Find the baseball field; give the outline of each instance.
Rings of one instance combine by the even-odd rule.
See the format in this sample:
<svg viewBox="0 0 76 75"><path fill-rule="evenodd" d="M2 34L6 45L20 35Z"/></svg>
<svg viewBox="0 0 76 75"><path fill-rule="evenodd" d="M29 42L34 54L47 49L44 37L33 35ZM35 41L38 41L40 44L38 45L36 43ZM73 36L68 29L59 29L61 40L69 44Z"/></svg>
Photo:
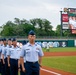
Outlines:
<svg viewBox="0 0 76 75"><path fill-rule="evenodd" d="M76 47L67 47L63 48L50 48L48 52L46 48L42 50L44 51L44 55L42 63L41 71L41 75L76 75Z"/></svg>
<svg viewBox="0 0 76 75"><path fill-rule="evenodd" d="M76 47L67 47L63 48L59 47L60 48L50 48L48 52L46 48L43 48L44 54L44 55L42 62L42 66L40 71L40 75L76 75Z"/></svg>

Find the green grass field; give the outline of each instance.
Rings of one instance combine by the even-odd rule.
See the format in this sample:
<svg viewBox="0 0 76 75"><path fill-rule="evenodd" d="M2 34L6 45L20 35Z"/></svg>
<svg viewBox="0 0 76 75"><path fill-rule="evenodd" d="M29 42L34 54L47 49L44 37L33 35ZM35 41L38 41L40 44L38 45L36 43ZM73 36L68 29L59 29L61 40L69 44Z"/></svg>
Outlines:
<svg viewBox="0 0 76 75"><path fill-rule="evenodd" d="M64 56L65 57L61 56L62 57L57 56L59 57L43 57L42 65L45 66L57 69L62 70L67 72L76 73L76 56L66 56L68 57Z"/></svg>
<svg viewBox="0 0 76 75"><path fill-rule="evenodd" d="M42 65L45 66L52 68L53 68L61 70L68 72L75 73L76 75L76 56L61 56L55 57L57 56L54 56L50 57L43 57ZM74 52L72 51L76 52L76 47L66 47L64 48L50 48L50 52ZM43 49L44 53L46 50L47 49Z"/></svg>
<svg viewBox="0 0 76 75"><path fill-rule="evenodd" d="M49 50L51 52L69 52L76 51L76 47L64 47L52 48L52 46ZM46 51L48 50L46 48L43 48L44 53Z"/></svg>

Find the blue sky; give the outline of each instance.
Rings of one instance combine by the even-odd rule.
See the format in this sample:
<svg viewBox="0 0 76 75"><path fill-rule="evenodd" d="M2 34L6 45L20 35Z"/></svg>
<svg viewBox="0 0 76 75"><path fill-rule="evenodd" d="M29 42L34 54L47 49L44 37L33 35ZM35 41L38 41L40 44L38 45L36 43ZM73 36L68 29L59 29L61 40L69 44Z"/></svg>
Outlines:
<svg viewBox="0 0 76 75"><path fill-rule="evenodd" d="M8 20L14 21L14 19L15 17L20 19L24 19L23 18L27 20L29 20L35 18L40 18L49 20L51 23L51 24L54 28L54 30L59 23L60 25L60 9L61 11L64 7L71 8L76 8L76 0L0 0L0 26L4 24L8 21L10 21Z"/></svg>

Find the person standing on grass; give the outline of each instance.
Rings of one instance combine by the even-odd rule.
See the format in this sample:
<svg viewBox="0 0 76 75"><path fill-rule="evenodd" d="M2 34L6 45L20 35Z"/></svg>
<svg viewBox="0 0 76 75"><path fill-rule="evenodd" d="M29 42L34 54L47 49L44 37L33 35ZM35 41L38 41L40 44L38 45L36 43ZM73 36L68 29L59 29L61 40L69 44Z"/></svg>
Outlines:
<svg viewBox="0 0 76 75"><path fill-rule="evenodd" d="M2 71L2 75L6 75L6 67L7 55L6 57L7 51L7 41L5 37L3 40L3 44L1 56L2 60L2 62L1 60L2 64L1 71L2 69L1 73Z"/></svg>
<svg viewBox="0 0 76 75"><path fill-rule="evenodd" d="M1 65L0 66L1 71L1 75L3 75L2 71L3 72L2 70L3 66L2 57L2 53L3 43L3 39L1 39L0 44L0 61Z"/></svg>
<svg viewBox="0 0 76 75"><path fill-rule="evenodd" d="M10 48L7 54L8 55L8 59L10 59L10 75L18 75L18 70L20 67L20 60L19 62L20 57L19 57L21 50L17 45L17 41L14 37L12 40L12 44L13 44L12 48ZM9 64L9 61L8 62Z"/></svg>
<svg viewBox="0 0 76 75"><path fill-rule="evenodd" d="M8 68L6 69L6 75L10 75L10 59L8 59L8 56L7 56L6 68ZM7 51L9 50L10 48L12 48L12 39L11 38L8 39ZM9 63L8 63L9 60ZM8 52L7 52L8 53Z"/></svg>
<svg viewBox="0 0 76 75"><path fill-rule="evenodd" d="M25 45L23 47L21 53L21 57L20 55L21 59L21 62L23 71L25 71L25 75L39 75L41 62L42 62L42 56L44 55L42 50L41 46L36 43L35 42L36 36L34 31L32 30L31 30L28 35L28 38L29 42ZM24 56L26 59L25 68L24 66L24 62L22 61L23 59Z"/></svg>
<svg viewBox="0 0 76 75"><path fill-rule="evenodd" d="M3 43L3 39L0 39L0 74L2 73L1 66L2 68L1 57L2 51Z"/></svg>
<svg viewBox="0 0 76 75"><path fill-rule="evenodd" d="M2 57L3 61L5 64L5 75L10 75L10 68L8 67L10 67L8 63L8 58L7 54L10 47L11 48L12 47L12 43L11 39L8 39L8 46L7 43L6 39L4 39L4 48L2 50Z"/></svg>
<svg viewBox="0 0 76 75"><path fill-rule="evenodd" d="M20 75L25 75L25 73L22 69L21 63L20 65ZM24 56L23 60L25 66L26 63L26 58ZM27 44L26 43L26 41L23 41L23 45Z"/></svg>
<svg viewBox="0 0 76 75"><path fill-rule="evenodd" d="M49 45L49 42L47 42L47 47L46 48L48 52L50 47Z"/></svg>

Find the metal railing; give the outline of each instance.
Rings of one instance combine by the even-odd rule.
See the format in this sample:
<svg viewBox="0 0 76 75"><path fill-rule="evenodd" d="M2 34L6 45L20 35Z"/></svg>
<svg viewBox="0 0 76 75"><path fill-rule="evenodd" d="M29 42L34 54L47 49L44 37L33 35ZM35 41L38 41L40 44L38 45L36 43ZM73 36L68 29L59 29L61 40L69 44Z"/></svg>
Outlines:
<svg viewBox="0 0 76 75"><path fill-rule="evenodd" d="M66 36L68 37L55 36L36 36L37 39L76 39L76 35L75 37L70 37ZM12 38L23 39L27 39L27 36L0 36L0 38Z"/></svg>

